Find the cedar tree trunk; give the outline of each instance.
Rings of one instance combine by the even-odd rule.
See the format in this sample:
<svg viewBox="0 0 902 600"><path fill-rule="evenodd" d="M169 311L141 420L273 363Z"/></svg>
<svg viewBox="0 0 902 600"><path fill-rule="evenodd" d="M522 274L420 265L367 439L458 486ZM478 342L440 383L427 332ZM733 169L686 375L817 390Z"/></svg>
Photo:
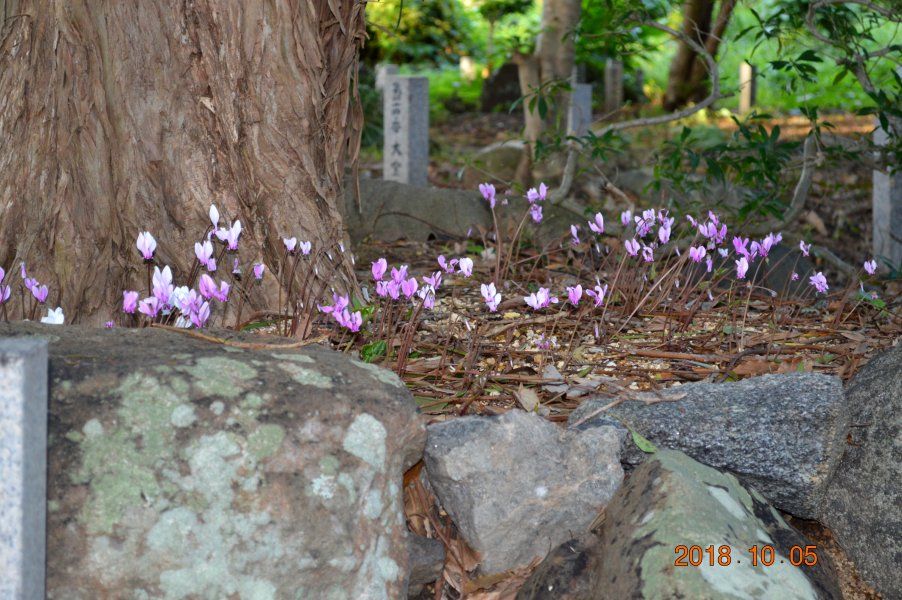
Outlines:
<svg viewBox="0 0 902 600"><path fill-rule="evenodd" d="M324 253L344 238L339 208L346 164L356 161L362 117L356 87L358 53L364 39L364 3L356 0L153 0L130 2L111 0L0 0L3 19L0 36L0 264L16 288L20 261L27 263L30 273L52 289L48 304L63 306L68 320L101 323L118 310L123 288L143 290L146 272L134 243L139 232L148 230L158 239L157 264L171 264L178 285L194 265L193 243L202 239L210 203L216 203L225 220L240 218L244 227L240 254L267 263L270 283L283 255L281 236L296 236L324 250L317 259L319 275L332 274L338 288L356 287L348 255L331 250L334 263ZM276 308L274 283L251 299L256 308Z"/></svg>

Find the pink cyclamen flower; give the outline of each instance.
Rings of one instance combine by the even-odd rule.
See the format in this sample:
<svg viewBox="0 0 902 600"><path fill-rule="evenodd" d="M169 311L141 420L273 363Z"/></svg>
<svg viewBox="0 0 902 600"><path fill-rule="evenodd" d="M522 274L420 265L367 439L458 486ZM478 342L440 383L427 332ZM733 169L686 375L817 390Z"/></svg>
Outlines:
<svg viewBox="0 0 902 600"><path fill-rule="evenodd" d="M114 328L115 326L115 322L111 320L106 322L105 321L104 327L110 329Z"/></svg>
<svg viewBox="0 0 902 600"><path fill-rule="evenodd" d="M870 275L874 275L877 269L877 265L876 261L872 259L864 262L863 266L865 271Z"/></svg>
<svg viewBox="0 0 902 600"><path fill-rule="evenodd" d="M371 267L371 271L373 280L378 282L382 280L388 268L388 264L386 258L379 258L378 260L373 262Z"/></svg>
<svg viewBox="0 0 902 600"><path fill-rule="evenodd" d="M399 284L407 277L408 265L403 265L399 268L391 268L391 278L393 282Z"/></svg>
<svg viewBox="0 0 902 600"><path fill-rule="evenodd" d="M210 299L216 296L218 292L215 282L208 274L201 274L198 285L198 289L203 298Z"/></svg>
<svg viewBox="0 0 902 600"><path fill-rule="evenodd" d="M149 232L146 231L139 233L136 244L137 248L145 261L149 261L153 259L154 252L157 246L157 242ZM23 264L23 270L24 268L24 262Z"/></svg>
<svg viewBox="0 0 902 600"><path fill-rule="evenodd" d="M496 190L493 184L487 183L483 183L478 186L480 192L485 200L489 202L491 209L494 209L496 204Z"/></svg>
<svg viewBox="0 0 902 600"><path fill-rule="evenodd" d="M146 315L151 318L155 318L159 312L161 307L160 302L156 297L152 296L140 301L138 308L139 312Z"/></svg>
<svg viewBox="0 0 902 600"><path fill-rule="evenodd" d="M592 289L586 289L586 295L594 299L594 306L597 307L601 306L603 303L608 290L608 284L603 285L605 286L597 285Z"/></svg>
<svg viewBox="0 0 902 600"><path fill-rule="evenodd" d="M418 281L414 276L408 279L401 282L401 290L404 295L408 299L412 297L418 288Z"/></svg>
<svg viewBox="0 0 902 600"><path fill-rule="evenodd" d="M723 258L726 258L729 254L729 253L728 249L724 248L718 248L717 250L719 255Z"/></svg>
<svg viewBox="0 0 902 600"><path fill-rule="evenodd" d="M7 302L11 294L11 286L7 285L0 285L0 304Z"/></svg>
<svg viewBox="0 0 902 600"><path fill-rule="evenodd" d="M237 250L239 240L242 230L242 226L240 220L236 220L229 229L221 228L216 231L217 238L227 244L228 250L233 251Z"/></svg>
<svg viewBox="0 0 902 600"><path fill-rule="evenodd" d="M32 294L37 300L41 304L45 303L49 293L49 288L45 285L34 285L31 289Z"/></svg>
<svg viewBox="0 0 902 600"><path fill-rule="evenodd" d="M469 277L472 275L473 265L473 260L467 257L459 259L458 269L459 267L459 273L463 274L465 277Z"/></svg>
<svg viewBox="0 0 902 600"><path fill-rule="evenodd" d="M693 262L698 263L706 256L706 250L704 246L700 246L696 247L689 247L689 254L690 258Z"/></svg>
<svg viewBox="0 0 902 600"><path fill-rule="evenodd" d="M299 243L299 247L301 254L306 256L310 254L312 247L312 243L309 241L303 241ZM343 253L343 248L342 251Z"/></svg>
<svg viewBox="0 0 902 600"><path fill-rule="evenodd" d="M571 224L570 227L571 237L571 241L572 245L580 245L580 240L578 234L579 228L575 224Z"/></svg>
<svg viewBox="0 0 902 600"><path fill-rule="evenodd" d="M152 295L159 300L162 307L169 303L174 287L172 283L172 273L170 268L167 264L162 270L158 267L154 267L154 271L152 279Z"/></svg>
<svg viewBox="0 0 902 600"><path fill-rule="evenodd" d="M706 269L708 273L712 272L713 268L713 259L711 255L706 256Z"/></svg>
<svg viewBox="0 0 902 600"><path fill-rule="evenodd" d="M628 210L621 212L620 217L621 222L624 228L628 226L632 219L632 214L631 210Z"/></svg>
<svg viewBox="0 0 902 600"><path fill-rule="evenodd" d="M459 263L458 259L451 259L449 262L444 255L440 255L437 257L437 261L440 267L448 274L453 274L455 271L455 266Z"/></svg>
<svg viewBox="0 0 902 600"><path fill-rule="evenodd" d="M123 292L123 299L122 308L123 312L130 314L134 314L136 308L139 295L137 291L131 291L127 290Z"/></svg>
<svg viewBox="0 0 902 600"><path fill-rule="evenodd" d="M640 245L637 240L634 239L625 241L625 248L627 252L630 256L637 256L640 248Z"/></svg>
<svg viewBox="0 0 902 600"><path fill-rule="evenodd" d="M200 264L207 267L212 259L214 249L212 243L207 240L202 243L199 242L194 244L195 254Z"/></svg>
<svg viewBox="0 0 902 600"><path fill-rule="evenodd" d="M744 279L746 275L749 268L749 264L747 259L744 255L740 259L735 261L736 267L736 275L738 279Z"/></svg>
<svg viewBox="0 0 902 600"><path fill-rule="evenodd" d="M417 291L417 295L423 300L423 308L430 310L434 307L435 301L435 289L430 285L424 285Z"/></svg>
<svg viewBox="0 0 902 600"><path fill-rule="evenodd" d="M497 292L494 283L481 284L481 292L485 302L490 312L496 312L501 300L501 294Z"/></svg>
<svg viewBox="0 0 902 600"><path fill-rule="evenodd" d="M654 262L654 258L653 249L651 246L642 246L642 257L645 262Z"/></svg>
<svg viewBox="0 0 902 600"><path fill-rule="evenodd" d="M262 280L265 270L265 264L261 263L256 263L253 267L254 276L256 280Z"/></svg>
<svg viewBox="0 0 902 600"><path fill-rule="evenodd" d="M737 254L744 257L748 258L750 254L747 246L749 242L749 238L741 238L735 235L732 240L733 247Z"/></svg>
<svg viewBox="0 0 902 600"><path fill-rule="evenodd" d="M659 228L658 233L658 238L662 244L666 244L670 240L671 232L671 228L673 220L672 218L664 221Z"/></svg>
<svg viewBox="0 0 902 600"><path fill-rule="evenodd" d="M538 310L546 307L553 303L555 304L559 302L558 298L551 295L549 289L545 288L539 288L539 290L529 296L524 297L525 303L535 310Z"/></svg>
<svg viewBox="0 0 902 600"><path fill-rule="evenodd" d="M793 272L791 275L791 281L796 281L799 279L799 275L797 272Z"/></svg>
<svg viewBox="0 0 902 600"><path fill-rule="evenodd" d="M228 301L230 289L230 285L225 281L220 281L220 285L218 290L213 289L213 297L219 301L223 303Z"/></svg>
<svg viewBox="0 0 902 600"><path fill-rule="evenodd" d="M799 244L799 248L803 255L804 256L809 256L809 254L811 247L811 243L807 244L802 240L800 240Z"/></svg>
<svg viewBox="0 0 902 600"><path fill-rule="evenodd" d="M829 288L826 278L822 272L818 272L809 278L810 284L820 293L826 293Z"/></svg>
<svg viewBox="0 0 902 600"><path fill-rule="evenodd" d="M0 283L2 283L2 282L5 277L5 271L1 266L0 269Z"/></svg>
<svg viewBox="0 0 902 600"><path fill-rule="evenodd" d="M189 318L191 322L196 328L200 328L204 327L210 316L210 306L209 302L203 302L196 310L192 310L189 314Z"/></svg>
<svg viewBox="0 0 902 600"><path fill-rule="evenodd" d="M604 233L604 219L602 213L595 213L593 220L588 222L590 230L597 234L600 234Z"/></svg>
<svg viewBox="0 0 902 600"><path fill-rule="evenodd" d="M214 229L216 229L218 226L220 215L218 210L215 204L211 204L209 210L209 218L211 222Z"/></svg>
<svg viewBox="0 0 902 600"><path fill-rule="evenodd" d="M539 203L535 203L530 205L529 213L532 219L535 223L539 223L543 220L542 207Z"/></svg>
<svg viewBox="0 0 902 600"><path fill-rule="evenodd" d="M240 279L241 274L241 270L238 258L236 256L233 260L233 263L232 274L236 276L237 279Z"/></svg>
<svg viewBox="0 0 902 600"><path fill-rule="evenodd" d="M441 286L442 280L442 271L436 271L430 276L425 276L422 278L425 285L430 286L433 290L437 290Z"/></svg>
<svg viewBox="0 0 902 600"><path fill-rule="evenodd" d="M580 301L583 294L583 290L582 285L578 284L575 286L566 288L568 293L568 300L574 307L578 306Z"/></svg>
<svg viewBox="0 0 902 600"><path fill-rule="evenodd" d="M290 238L283 238L283 243L286 249L286 251L290 254L295 252L297 245L297 237L292 237Z"/></svg>
<svg viewBox="0 0 902 600"><path fill-rule="evenodd" d="M545 200L547 196L548 189L545 183L541 183L537 188L530 188L527 192L526 196L528 201L531 203L541 202Z"/></svg>

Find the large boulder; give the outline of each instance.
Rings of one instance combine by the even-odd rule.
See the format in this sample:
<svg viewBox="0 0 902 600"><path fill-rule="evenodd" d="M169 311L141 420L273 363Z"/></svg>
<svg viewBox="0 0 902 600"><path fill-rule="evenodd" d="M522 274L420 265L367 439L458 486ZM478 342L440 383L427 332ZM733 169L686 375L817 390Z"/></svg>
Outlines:
<svg viewBox="0 0 902 600"><path fill-rule="evenodd" d="M902 579L899 575L899 566L902 562L902 344L897 344L894 348L879 355L863 367L848 384L846 396L851 417L849 435L844 454L828 487L822 521L831 528L840 544L854 561L863 577L888 598L902 598Z"/></svg>
<svg viewBox="0 0 902 600"><path fill-rule="evenodd" d="M467 543L481 555L480 571L487 575L529 565L575 533L586 531L623 481L623 472L619 461L620 437L615 428L601 427L582 433L564 431L535 414L515 410L498 417L466 417L429 426L425 462L430 483L443 507L453 519Z"/></svg>
<svg viewBox="0 0 902 600"><path fill-rule="evenodd" d="M402 472L420 457L426 432L408 391L394 374L318 346L250 349L214 343L156 329L104 329L18 324L0 326L0 336L41 336L49 339L49 409L47 598L70 600L97 598L366 598L402 598L406 592L407 544L401 497ZM245 336L245 341L266 342L266 338Z"/></svg>
<svg viewBox="0 0 902 600"><path fill-rule="evenodd" d="M659 447L681 450L702 463L734 473L746 484L755 488L779 509L803 518L814 519L820 515L827 483L844 449L849 417L840 380L833 376L811 373L765 375L725 384L701 383L684 385L662 392L661 398L643 395L635 400L628 400L583 423L580 428L619 423L639 433ZM574 425L607 403L609 399L594 399L584 403L569 418ZM623 459L630 466L640 462L646 455L629 441Z"/></svg>
<svg viewBox="0 0 902 600"><path fill-rule="evenodd" d="M368 238L388 242L404 239L415 241L424 241L432 237L465 237L471 229L475 232L480 228L487 229L492 226L492 217L488 205L477 191L466 191L456 189L421 187L391 181L372 179L360 179L360 206L358 207L355 186L351 184L345 186L344 218L351 240L356 244Z"/></svg>
<svg viewBox="0 0 902 600"><path fill-rule="evenodd" d="M745 598L840 599L831 559L796 531L755 490L743 488L735 477L696 462L681 452L659 451L634 471L606 508L605 521L597 533L560 546L521 588L517 599L580 600L618 598L690 598L694 600ZM757 560L774 562L754 564L749 549L758 546ZM793 566L792 561L812 561L816 555L817 564ZM686 546L686 552L677 549Z"/></svg>

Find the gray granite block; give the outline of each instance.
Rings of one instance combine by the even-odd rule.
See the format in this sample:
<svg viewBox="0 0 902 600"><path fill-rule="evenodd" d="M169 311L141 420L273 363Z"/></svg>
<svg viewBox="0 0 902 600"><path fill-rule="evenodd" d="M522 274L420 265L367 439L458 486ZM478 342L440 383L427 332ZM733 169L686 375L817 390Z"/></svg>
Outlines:
<svg viewBox="0 0 902 600"><path fill-rule="evenodd" d="M44 597L46 542L47 378L47 341L40 339L2 339L0 343L0 575L0 598L22 600L40 599Z"/></svg>

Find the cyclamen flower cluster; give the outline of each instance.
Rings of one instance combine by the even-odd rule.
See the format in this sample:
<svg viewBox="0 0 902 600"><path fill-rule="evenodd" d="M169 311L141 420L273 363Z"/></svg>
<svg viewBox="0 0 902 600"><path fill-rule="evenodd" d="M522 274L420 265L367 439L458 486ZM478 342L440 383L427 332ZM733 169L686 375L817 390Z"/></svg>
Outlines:
<svg viewBox="0 0 902 600"><path fill-rule="evenodd" d="M227 226L219 227L220 214L216 206L211 204L209 211L211 227L206 239L194 244L194 253L199 263L208 272L200 274L196 290L185 286L176 287L173 282L173 274L169 265L155 266L151 278L151 295L139 300L139 292L134 290L123 290L122 311L129 315L141 314L153 320L160 318L175 316L175 325L181 327L205 327L211 315L211 300L225 303L229 301L231 285L222 279L218 284L209 273L215 273L218 267L215 256L214 238L224 245L223 252L238 252L242 226L240 220L236 220ZM136 246L144 261L150 266L154 261L157 242L149 230L138 234ZM252 268L255 280L262 280L266 267L261 263L255 263ZM241 269L237 256L232 260L232 275L240 278Z"/></svg>
<svg viewBox="0 0 902 600"><path fill-rule="evenodd" d="M347 294L343 296L333 293L333 305L319 306L319 310L326 314L331 314L338 324L352 332L358 332L363 322L361 311L356 311L352 312L349 310L350 300Z"/></svg>

